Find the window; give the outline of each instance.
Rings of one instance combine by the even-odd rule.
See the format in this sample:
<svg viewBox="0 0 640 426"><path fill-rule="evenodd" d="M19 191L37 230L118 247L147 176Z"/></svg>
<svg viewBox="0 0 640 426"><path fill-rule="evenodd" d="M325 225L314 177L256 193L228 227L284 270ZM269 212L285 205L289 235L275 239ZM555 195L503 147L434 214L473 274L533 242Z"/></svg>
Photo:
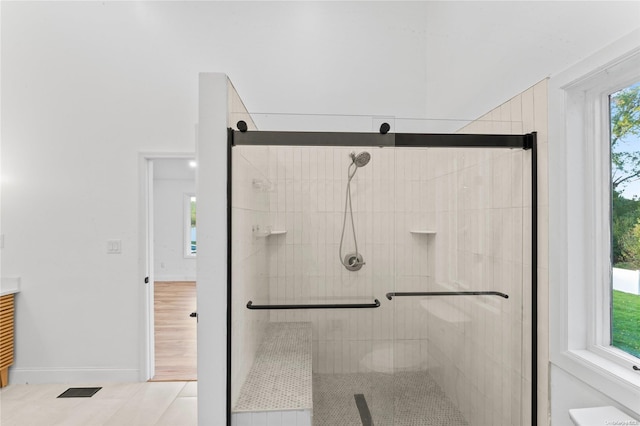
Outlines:
<svg viewBox="0 0 640 426"><path fill-rule="evenodd" d="M612 241L611 245L612 267L610 325L610 345L640 359L640 180L640 81L609 95L610 142L611 148L611 229Z"/></svg>
<svg viewBox="0 0 640 426"><path fill-rule="evenodd" d="M184 249L185 257L195 257L197 252L196 225L196 196L192 194L185 194L184 199L184 216L185 220L184 233Z"/></svg>
<svg viewBox="0 0 640 426"><path fill-rule="evenodd" d="M640 48L636 32L549 80L549 282L550 360L553 366L578 379L572 383L583 382L635 413L640 414L640 361L633 351L636 339L620 339L626 328L624 308L614 283L614 274L625 266L620 247L626 237L626 250L639 240L629 239L635 226L631 217L631 232L625 237L620 236L621 219L627 207L635 205L634 197L630 192L637 183L634 177L625 180L617 164L625 157L632 165L640 150L629 141L614 140L619 129L614 129L622 105L616 104L624 93L638 87L640 80ZM562 384L561 374L552 372ZM558 395L569 389L557 388Z"/></svg>

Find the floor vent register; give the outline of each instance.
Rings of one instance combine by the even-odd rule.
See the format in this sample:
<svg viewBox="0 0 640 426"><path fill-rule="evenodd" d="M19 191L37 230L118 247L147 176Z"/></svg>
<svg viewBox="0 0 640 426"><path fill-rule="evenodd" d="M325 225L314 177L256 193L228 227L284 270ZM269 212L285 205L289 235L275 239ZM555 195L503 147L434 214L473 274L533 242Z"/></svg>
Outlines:
<svg viewBox="0 0 640 426"><path fill-rule="evenodd" d="M56 398L86 398L91 397L99 391L102 387L82 387L80 388L70 388L65 391Z"/></svg>

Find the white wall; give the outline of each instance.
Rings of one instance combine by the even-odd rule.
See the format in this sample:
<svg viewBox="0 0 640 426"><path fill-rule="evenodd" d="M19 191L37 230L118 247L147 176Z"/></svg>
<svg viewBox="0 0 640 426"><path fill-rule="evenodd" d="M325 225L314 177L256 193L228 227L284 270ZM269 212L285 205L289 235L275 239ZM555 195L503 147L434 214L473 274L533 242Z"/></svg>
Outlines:
<svg viewBox="0 0 640 426"><path fill-rule="evenodd" d="M199 78L199 114L197 152L198 167L196 180L197 184L198 210L200 217L198 225L198 252L200 259L197 265L198 356L198 395L200 400L207 402L198 404L198 420L200 424L215 424L226 416L228 406L227 399L227 382L223 379L228 373L227 343L229 336L227 328L229 324L227 296L228 266L227 262L228 252L227 181L228 177L227 162L227 128L229 124L229 103L231 86L226 75L218 73L200 73Z"/></svg>
<svg viewBox="0 0 640 426"><path fill-rule="evenodd" d="M472 118L559 69L638 26L636 2L554 2L504 6L481 2L470 4L423 3L377 3L375 7L365 2L324 3L216 2L2 2L1 80L2 88L2 231L6 237L2 256L2 276L22 276L22 289L16 312L16 362L10 380L36 382L96 379L130 380L139 378L142 333L140 313L143 274L139 268L138 152L193 152L198 103L198 72L218 69L231 75L251 110L261 112L339 113L417 117ZM106 241L122 239L121 255L106 255ZM519 45L514 49L505 44L512 34ZM503 22L500 31L483 31ZM551 30L558 16L568 17Z"/></svg>
<svg viewBox="0 0 640 426"><path fill-rule="evenodd" d="M170 47L157 36L164 31L141 16L139 9L108 4L77 5L54 2L44 7L26 3L2 6L2 141L2 222L6 245L2 252L3 274L22 277L22 290L16 308L16 342L15 363L10 375L13 383L61 382L91 380L138 380L140 376L142 330L141 323L143 278L138 257L139 151L194 152L197 72L188 66L173 67L165 55ZM122 254L106 254L109 239L122 240ZM112 25L118 27L118 32L108 33Z"/></svg>
<svg viewBox="0 0 640 426"><path fill-rule="evenodd" d="M310 46L304 43L316 38L317 32L307 33L294 12L305 13L306 8L291 4L173 3L2 3L2 231L5 235L5 247L2 251L2 275L23 277L16 317L16 361L11 373L13 382L61 381L107 377L113 380L138 380L141 360L141 315L143 275L139 269L138 228L139 175L138 152L193 152L198 102L198 72L218 69L252 85L242 91L252 96L254 109L273 110L360 112L367 108L382 112L390 105L401 105L402 115L415 115L424 109L424 84L422 72L403 77L412 82L412 91L397 91L393 83L396 62L407 64L409 69L424 69L426 54L417 54L421 43L408 34L399 35L403 49L389 49L383 64L374 53L385 38L390 40L393 30L379 31L389 19L419 26L418 5L398 9L385 4L381 10L365 10L363 5L325 6L340 8L322 14L324 20L335 21L333 36L354 41L334 59L319 67L320 53L335 49L334 40L318 40ZM332 94L317 90L314 101L300 95L300 88L333 87L331 81L356 82L364 74L373 78L351 87L346 97L342 87ZM109 239L122 239L122 255L106 255L106 246ZM376 98L377 107L370 108L372 81L387 82ZM311 68L302 67L304 57L316 57ZM290 101L294 99L309 103L306 108ZM269 99L280 104L259 103L259 99ZM376 40L368 41L375 28ZM299 31L304 37L289 37ZM268 91L277 87L278 95Z"/></svg>
<svg viewBox="0 0 640 426"><path fill-rule="evenodd" d="M195 194L195 179L190 180L178 179L154 179L154 277L155 281L196 281L196 257L185 257L185 211L184 200L185 194Z"/></svg>
<svg viewBox="0 0 640 426"><path fill-rule="evenodd" d="M550 391L552 408L550 421L552 426L575 426L569 417L569 410L577 408L585 408L607 406L613 406L624 412L629 412L624 407L598 390L590 386L564 370L552 364L550 366Z"/></svg>

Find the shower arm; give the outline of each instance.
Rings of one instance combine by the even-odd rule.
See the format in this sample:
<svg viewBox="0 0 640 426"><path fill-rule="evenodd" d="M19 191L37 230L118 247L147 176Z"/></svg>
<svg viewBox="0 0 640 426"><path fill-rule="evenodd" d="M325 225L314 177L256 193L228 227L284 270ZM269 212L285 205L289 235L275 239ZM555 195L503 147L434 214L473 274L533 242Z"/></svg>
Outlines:
<svg viewBox="0 0 640 426"><path fill-rule="evenodd" d="M391 292L386 294L387 299L391 300L395 295L396 297L403 296L457 296L480 295L492 295L501 297L507 299L510 297L506 294L501 292L493 291L462 291L460 292Z"/></svg>

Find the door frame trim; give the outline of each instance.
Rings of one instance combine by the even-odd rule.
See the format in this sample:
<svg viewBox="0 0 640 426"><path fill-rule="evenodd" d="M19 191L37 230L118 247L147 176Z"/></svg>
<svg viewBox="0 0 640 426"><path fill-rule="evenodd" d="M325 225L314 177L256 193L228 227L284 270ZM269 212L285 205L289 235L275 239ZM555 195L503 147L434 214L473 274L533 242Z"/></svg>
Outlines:
<svg viewBox="0 0 640 426"><path fill-rule="evenodd" d="M197 159L196 152L138 152L139 188L139 214L138 239L139 255L138 282L142 284L139 292L140 332L142 338L140 342L140 381L149 381L155 374L155 355L154 316L154 278L153 263L154 259L153 240L153 187L154 183L153 176L153 161L161 159ZM149 277L149 284L145 285L145 277Z"/></svg>

